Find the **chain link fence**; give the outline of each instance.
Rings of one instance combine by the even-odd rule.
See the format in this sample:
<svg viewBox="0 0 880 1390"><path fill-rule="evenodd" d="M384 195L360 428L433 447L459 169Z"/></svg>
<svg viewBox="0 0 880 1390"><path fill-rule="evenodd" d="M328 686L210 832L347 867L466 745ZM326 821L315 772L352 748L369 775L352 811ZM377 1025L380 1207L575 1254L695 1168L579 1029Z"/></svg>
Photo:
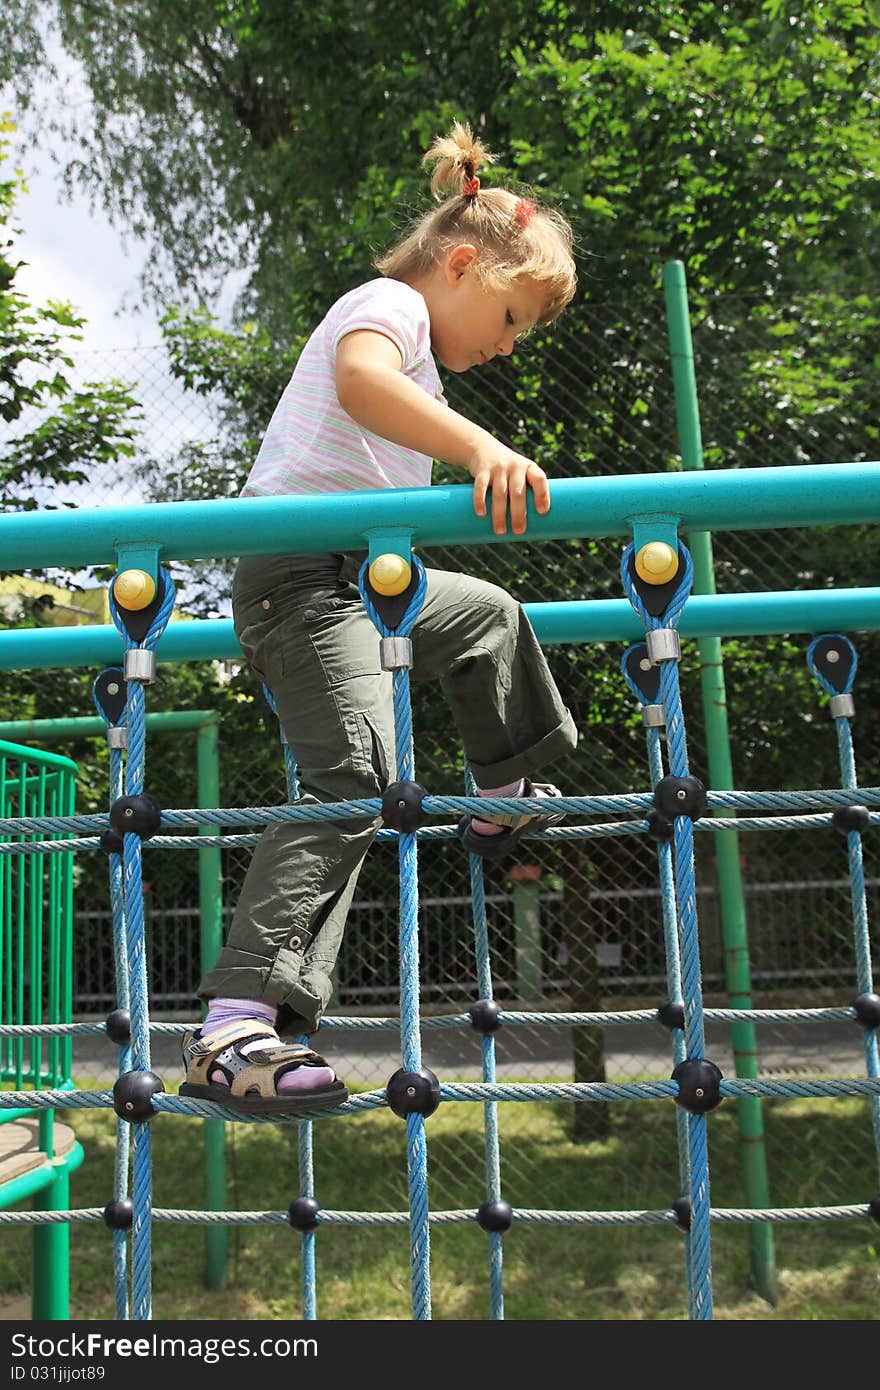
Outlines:
<svg viewBox="0 0 880 1390"><path fill-rule="evenodd" d="M524 840L516 864L486 865L489 925L498 1000L509 1007L550 1009L645 1008L665 999L661 916L654 845L635 836L560 842ZM652 472L678 466L674 408L664 317L660 303L639 334L623 334L612 306L593 306L570 331L564 321L526 344L516 370L501 361L447 384L450 402L536 457L553 477ZM706 467L752 467L865 459L874 436L861 356L850 346L833 362L815 359L810 326L822 306L793 300L771 306L729 300L700 306L693 329ZM845 839L828 832L752 832L740 836L755 1007L848 1003L856 991ZM739 789L786 789L840 785L834 729L805 665L807 634L723 642L735 782ZM97 468L85 484L58 490L43 506L139 504L156 496L155 479L172 477L185 494L188 468L197 493L199 459L225 457L219 402L184 392L169 375L164 352L161 347L77 356L82 382L116 376L144 405L139 464ZM549 647L549 664L582 733L578 748L552 769L553 780L571 795L642 791L648 786L644 729L618 668L625 644ZM221 803L229 806L271 804L285 800L283 761L274 720L253 677L233 664L206 663L161 671L147 709L218 708L221 718ZM877 539L864 527L819 531L766 531L714 535L717 588L723 593L867 585L876 579ZM668 1034L648 1023L632 1030L508 1029L498 1035L499 1075L527 1080L565 1079L587 1064L579 1079L668 1078L671 1065ZM619 539L435 549L425 559L492 578L527 603L619 596ZM422 978L425 1012L461 1011L476 995L467 858L455 842L433 842L420 852ZM145 895L153 1011L159 1017L194 1017L199 966L198 873L194 855L154 848L145 855ZM362 870L338 967L332 1012L393 1014L398 1002L396 858L377 844ZM114 1003L106 862L98 855L78 860L75 979L77 1016L102 1016ZM614 1130L621 1205L667 1205L678 1189L673 1131L643 1150L636 1109L625 1104L580 1137L586 1141ZM762 1071L863 1071L859 1029L816 1030L808 1036L768 1025L757 1036ZM6 673L0 676L0 715L4 720L93 713L90 690L96 671ZM462 789L462 757L454 728L430 690L414 686L416 778L437 795ZM861 781L874 784L880 744L880 639L874 633L853 635L860 659L854 740ZM33 578L39 593L0 586L8 626L76 621L74 582L89 587L93 577L59 572ZM871 1171L870 1123L840 1128L838 1162L821 1169L809 1191L815 1204L864 1199ZM504 1195L515 1207L540 1205L541 1159L526 1137L525 1105L501 1107ZM196 805L195 752L184 735L154 740L148 752L146 787L164 806ZM392 1040L330 1030L321 1046L351 1085L381 1085L397 1064ZM707 1001L726 1002L711 834L698 835L699 909ZM425 1036L425 1062L445 1080L479 1074L479 1040L435 1029ZM224 569L174 565L183 610L229 613ZM685 640L681 671L692 769L708 781L696 644ZM79 810L106 807L107 756L98 739L54 745L80 763ZM433 1181L457 1183L483 1165L480 1136L470 1132L434 1159ZM802 1195L773 1186L774 1167L796 1140L772 1102L764 1107L772 1201L783 1206ZM222 854L226 915L232 912L249 852L231 847ZM728 1029L714 1028L707 1051L732 1075ZM590 1208L588 1166L572 1177L571 1205ZM621 1259L632 1259L645 1234L616 1232ZM403 1205L402 1177L389 1175L386 1206ZM866 865L874 922L880 903L869 850ZM319 1147L352 1141L321 1125ZM462 473L439 467L436 478L460 483ZM785 1230L777 1238L782 1252L800 1237ZM601 1239L571 1231L563 1240Z"/></svg>

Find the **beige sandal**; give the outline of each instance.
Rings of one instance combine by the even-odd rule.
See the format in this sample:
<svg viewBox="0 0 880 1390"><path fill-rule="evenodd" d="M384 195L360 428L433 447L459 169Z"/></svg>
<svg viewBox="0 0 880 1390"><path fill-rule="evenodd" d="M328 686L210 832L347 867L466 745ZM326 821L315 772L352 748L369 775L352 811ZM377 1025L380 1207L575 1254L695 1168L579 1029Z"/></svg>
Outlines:
<svg viewBox="0 0 880 1390"><path fill-rule="evenodd" d="M253 1020L228 1024L205 1036L198 1030L184 1034L182 1047L186 1078L178 1091L181 1096L212 1101L247 1115L270 1115L293 1116L336 1107L349 1099L346 1087L336 1078L330 1085L279 1093L276 1085L282 1076L303 1067L327 1067L325 1059L305 1045L267 1044L266 1049L256 1049L245 1055L241 1049L263 1036L275 1041L276 1033L270 1025ZM225 1085L208 1080L216 1068L222 1072L229 1084Z"/></svg>
<svg viewBox="0 0 880 1390"><path fill-rule="evenodd" d="M563 814L544 814L531 807L523 812L488 814L477 817L469 815L462 818L458 826L458 834L468 851L488 859L502 858L513 849L527 829L542 829L559 823L565 819ZM559 798L563 794L553 784L535 784L524 778L524 791L521 800L532 798L539 801L549 798ZM474 818L506 827L500 834L482 835L472 829L472 822Z"/></svg>

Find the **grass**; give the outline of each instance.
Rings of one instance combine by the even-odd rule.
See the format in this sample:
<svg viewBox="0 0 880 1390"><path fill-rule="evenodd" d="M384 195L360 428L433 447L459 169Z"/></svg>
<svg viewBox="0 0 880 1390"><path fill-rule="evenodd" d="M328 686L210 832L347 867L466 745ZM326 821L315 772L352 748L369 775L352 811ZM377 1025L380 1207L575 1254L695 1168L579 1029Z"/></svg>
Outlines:
<svg viewBox="0 0 880 1390"><path fill-rule="evenodd" d="M505 1316L510 1319L665 1320L687 1318L681 1236L675 1228L576 1228L515 1225L504 1239ZM554 1209L667 1208L679 1190L672 1107L658 1101L612 1105L612 1136L603 1143L574 1144L569 1136L570 1105L508 1103L499 1106L504 1196L515 1206ZM712 1227L715 1316L720 1319L789 1320L875 1319L880 1305L880 1230L869 1220L775 1226L779 1301L772 1308L751 1289L748 1238L742 1227ZM286 1225L229 1228L228 1286L221 1293L205 1290L205 1228L156 1223L153 1235L153 1315L155 1319L297 1319L300 1315L299 1237ZM781 1205L866 1201L877 1189L866 1101L854 1099L777 1101L764 1106L773 1201ZM325 1319L397 1320L410 1318L408 1229L327 1227L317 1233L318 1317ZM317 1193L327 1209L406 1210L405 1131L402 1122L385 1110L346 1121L315 1124ZM297 1192L295 1126L228 1126L229 1205L246 1210L285 1210ZM431 1208L475 1208L483 1198L482 1106L446 1104L427 1122ZM432 1294L434 1319L484 1319L489 1316L487 1240L477 1226L432 1227ZM154 1206L193 1209L205 1206L200 1120L161 1114L153 1123ZM113 1318L111 1234L102 1222L71 1227L72 1318ZM115 1117L111 1111L77 1110L64 1113L86 1150L85 1163L72 1179L72 1206L103 1206L112 1194ZM715 1206L742 1205L735 1110L728 1102L709 1118L712 1197ZM0 1288L9 1297L30 1287L30 1231L7 1227L0 1242Z"/></svg>

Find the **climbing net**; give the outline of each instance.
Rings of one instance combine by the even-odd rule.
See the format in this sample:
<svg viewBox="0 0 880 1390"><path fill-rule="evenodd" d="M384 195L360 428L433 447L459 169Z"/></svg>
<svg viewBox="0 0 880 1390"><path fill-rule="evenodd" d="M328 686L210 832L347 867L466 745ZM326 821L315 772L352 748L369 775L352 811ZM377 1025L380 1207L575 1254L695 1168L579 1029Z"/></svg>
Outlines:
<svg viewBox="0 0 880 1390"><path fill-rule="evenodd" d="M487 1233L491 1317L503 1318L503 1235L514 1223L677 1226L682 1230L690 1317L712 1317L711 1224L880 1218L880 1195L849 1206L720 1209L711 1207L707 1137L708 1115L727 1098L866 1096L880 1165L880 999L873 986L862 849L862 833L879 818L880 788L858 788L850 725L857 658L851 642L839 633L816 637L806 654L811 673L829 697L839 745L841 790L790 792L710 792L690 771L678 674L679 622L692 588L692 560L683 544L673 554L672 577L646 579L633 544L623 554L621 572L625 593L645 627L645 638L623 655L622 675L643 710L651 791L638 794L553 799L572 824L533 832L535 838L558 840L628 835L649 836L656 844L666 958L667 999L660 1009L586 1013L502 1011L494 1000L482 859L470 856L478 997L464 1015L419 1017L418 844L455 835L453 826L427 824L429 818L519 811L515 798L479 798L469 769L464 797L432 796L416 782L409 680L413 652L409 638L425 597L426 575L416 556L405 599L392 610L373 585L366 562L361 573L361 596L379 634L382 667L392 674L399 779L379 798L320 805L299 805L293 751L284 746L289 802L281 807L166 811L145 792L145 689L156 673L155 647L174 609L174 585L168 572L160 567L155 598L136 611L111 598L111 612L125 644L125 668L104 670L94 684L95 702L108 727L111 773L109 814L91 816L11 818L0 823L1 834L45 833L75 838L0 844L0 853L63 853L100 848L108 855L119 1005L104 1023L8 1025L5 1036L106 1032L119 1047L119 1077L112 1091L32 1090L0 1093L0 1107L52 1108L113 1107L118 1118L113 1197L103 1209L0 1213L0 1224L104 1221L113 1231L116 1317L150 1319L152 1223L237 1224L288 1223L301 1233L303 1317L316 1318L316 1233L323 1226L410 1226L412 1315L419 1320L431 1317L430 1227L475 1222ZM400 1018L326 1018L322 1028L400 1029L401 1065L382 1088L354 1095L336 1110L292 1120L247 1117L246 1123L296 1123L299 1128L299 1194L286 1211L183 1211L152 1207L151 1119L163 1112L242 1122L240 1112L168 1093L151 1066L150 1034L184 1029L150 1022L141 873L144 842L164 828L154 845L170 849L203 847L206 828L233 827L224 845L253 844L261 827L278 820L344 820L382 817L378 840L396 842L400 869ZM703 1009L693 834L824 828L832 825L847 838L858 994L847 1007L779 1010ZM679 1192L666 1210L577 1211L514 1209L503 1198L497 1113L498 1102L561 1101L585 1103L631 1100L674 1101L679 1155ZM669 1080L653 1082L498 1083L495 1066L495 1035L502 1025L623 1027L652 1019L669 1028L673 1069ZM410 1210L398 1212L328 1210L316 1198L312 1126L386 1106L405 1122ZM705 1019L741 1024L852 1020L863 1030L866 1078L730 1079L705 1054ZM441 1102L480 1103L484 1112L485 1198L471 1209L429 1211L426 1120ZM481 1034L482 1080L446 1084L422 1064L421 1031L432 1028L472 1029Z"/></svg>

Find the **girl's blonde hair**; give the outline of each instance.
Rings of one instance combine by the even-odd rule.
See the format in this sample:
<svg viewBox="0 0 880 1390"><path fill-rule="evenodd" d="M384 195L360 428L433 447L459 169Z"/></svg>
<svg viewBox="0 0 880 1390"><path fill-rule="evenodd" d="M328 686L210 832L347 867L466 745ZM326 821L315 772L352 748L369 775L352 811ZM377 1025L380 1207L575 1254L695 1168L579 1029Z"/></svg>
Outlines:
<svg viewBox="0 0 880 1390"><path fill-rule="evenodd" d="M406 282L430 271L444 253L462 242L475 244L481 252L474 262L474 272L490 284L502 284L526 278L545 290L545 307L540 322L553 322L571 300L576 290L576 272L572 252L573 234L567 219L556 210L538 206L534 199L522 197L503 187L482 188L476 170L496 159L464 123L455 122L449 136L437 137L423 159L424 166L434 165L430 188L441 204L421 217L402 240L374 263L382 275Z"/></svg>

